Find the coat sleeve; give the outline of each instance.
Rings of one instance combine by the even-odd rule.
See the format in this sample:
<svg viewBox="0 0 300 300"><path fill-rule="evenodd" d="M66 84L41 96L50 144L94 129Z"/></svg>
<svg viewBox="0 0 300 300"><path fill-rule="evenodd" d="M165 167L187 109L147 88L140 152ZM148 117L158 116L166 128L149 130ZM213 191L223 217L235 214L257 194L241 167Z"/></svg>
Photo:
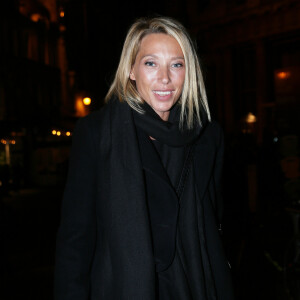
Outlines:
<svg viewBox="0 0 300 300"><path fill-rule="evenodd" d="M223 201L222 190L223 192L222 183L223 168L224 150L224 136L223 131L219 125L215 125L217 129L216 140L216 154L213 173L213 191L212 191L214 195L212 196L214 209L215 209L216 218L219 225L220 227L221 225L223 213Z"/></svg>
<svg viewBox="0 0 300 300"><path fill-rule="evenodd" d="M211 190L210 199L213 201L204 201L204 208L206 236L207 245L210 259L210 262L214 278L215 285L217 293L217 300L234 300L233 286L230 268L223 246L220 236L220 229L223 211L222 182L222 176L224 149L224 138L223 131L219 125L215 124L216 128L215 134L216 148L215 162L214 164L212 185L210 189ZM219 227L219 232L217 227L217 226Z"/></svg>
<svg viewBox="0 0 300 300"><path fill-rule="evenodd" d="M95 245L96 228L95 205L96 175L96 148L93 143L91 130L88 122L88 118L79 119L74 131L67 182L64 193L61 214L61 222L57 236L54 287L54 300L84 300L89 298L90 274Z"/></svg>
<svg viewBox="0 0 300 300"><path fill-rule="evenodd" d="M217 152L214 171L214 178L216 198L216 208L217 220L220 225L222 221L223 211L223 201L222 190L223 192L222 183L223 168L224 152L224 136L223 131L220 126L218 129L219 129L217 144Z"/></svg>

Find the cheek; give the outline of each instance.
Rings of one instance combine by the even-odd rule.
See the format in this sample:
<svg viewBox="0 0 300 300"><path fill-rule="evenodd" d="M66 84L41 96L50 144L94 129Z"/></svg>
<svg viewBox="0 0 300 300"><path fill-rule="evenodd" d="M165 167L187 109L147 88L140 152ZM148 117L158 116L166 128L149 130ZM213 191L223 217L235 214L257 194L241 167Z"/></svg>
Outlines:
<svg viewBox="0 0 300 300"><path fill-rule="evenodd" d="M182 89L184 84L185 74L185 72L180 73L176 74L176 78L175 79L178 86L178 88Z"/></svg>
<svg viewBox="0 0 300 300"><path fill-rule="evenodd" d="M139 71L139 76L137 78L136 82L137 88L143 90L151 87L151 85L153 82L155 78L155 76L150 72L141 71L140 73Z"/></svg>
<svg viewBox="0 0 300 300"><path fill-rule="evenodd" d="M174 69L176 70L171 70L172 80L178 82L178 83L184 81L185 75L185 69Z"/></svg>

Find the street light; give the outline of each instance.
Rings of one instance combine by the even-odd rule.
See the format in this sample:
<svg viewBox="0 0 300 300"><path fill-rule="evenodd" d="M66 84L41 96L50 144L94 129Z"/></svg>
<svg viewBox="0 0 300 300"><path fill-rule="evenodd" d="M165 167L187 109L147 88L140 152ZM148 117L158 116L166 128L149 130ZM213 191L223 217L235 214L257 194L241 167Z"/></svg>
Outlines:
<svg viewBox="0 0 300 300"><path fill-rule="evenodd" d="M90 97L87 97L83 98L83 101L84 105L89 106L91 103L91 98Z"/></svg>

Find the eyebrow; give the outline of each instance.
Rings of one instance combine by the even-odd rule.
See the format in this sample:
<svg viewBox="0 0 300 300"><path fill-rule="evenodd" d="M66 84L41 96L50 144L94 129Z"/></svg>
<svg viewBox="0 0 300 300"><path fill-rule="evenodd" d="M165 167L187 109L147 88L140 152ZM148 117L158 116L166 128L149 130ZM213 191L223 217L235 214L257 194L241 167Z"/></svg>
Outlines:
<svg viewBox="0 0 300 300"><path fill-rule="evenodd" d="M158 58L158 56L154 54L147 54L145 55L144 55L140 58L142 59L149 56L151 57ZM184 60L184 57L180 56L176 57L172 57L171 59L180 59Z"/></svg>

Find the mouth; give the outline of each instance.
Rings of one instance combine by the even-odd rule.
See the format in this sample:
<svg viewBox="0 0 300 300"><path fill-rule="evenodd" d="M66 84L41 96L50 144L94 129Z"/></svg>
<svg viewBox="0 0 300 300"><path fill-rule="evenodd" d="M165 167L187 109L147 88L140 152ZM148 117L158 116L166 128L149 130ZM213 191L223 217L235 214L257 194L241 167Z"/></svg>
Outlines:
<svg viewBox="0 0 300 300"><path fill-rule="evenodd" d="M155 90L154 92L153 90L154 94L156 94L160 96L166 96L171 95L173 91L169 90L170 91L159 91Z"/></svg>

